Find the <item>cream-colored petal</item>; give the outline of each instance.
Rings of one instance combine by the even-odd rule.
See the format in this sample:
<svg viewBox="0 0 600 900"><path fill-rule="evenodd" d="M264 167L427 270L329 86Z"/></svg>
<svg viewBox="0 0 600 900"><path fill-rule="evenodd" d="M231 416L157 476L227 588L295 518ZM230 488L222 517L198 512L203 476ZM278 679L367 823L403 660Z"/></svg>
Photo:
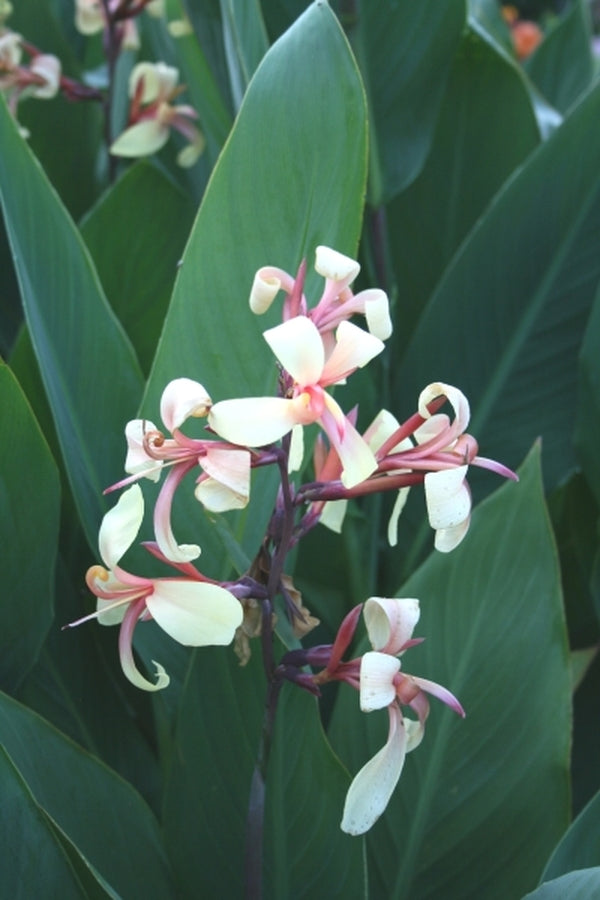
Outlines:
<svg viewBox="0 0 600 900"><path fill-rule="evenodd" d="M364 306L364 312L366 319L369 332L382 340L386 340L391 336L393 328L389 310L389 300L387 294L381 289L373 288L361 292L355 297L355 301L360 299Z"/></svg>
<svg viewBox="0 0 600 900"><path fill-rule="evenodd" d="M318 246L316 249L315 260L315 269L319 274L328 279L335 281L344 281L348 284L352 283L357 276L360 270L360 264L354 260L326 246Z"/></svg>
<svg viewBox="0 0 600 900"><path fill-rule="evenodd" d="M298 424L292 428L288 461L288 471L291 472L299 471L302 465L304 456L304 445L303 426Z"/></svg>
<svg viewBox="0 0 600 900"><path fill-rule="evenodd" d="M424 482L425 496L430 526L436 530L435 547L442 552L449 552L459 544L468 530L471 507L471 495L465 477L469 466L465 465L453 469L425 474Z"/></svg>
<svg viewBox="0 0 600 900"><path fill-rule="evenodd" d="M220 401L213 405L208 416L208 421L212 429L226 440L236 444L259 447L274 442L290 431L294 424L297 424L297 404L292 400L274 397L238 399Z"/></svg>
<svg viewBox="0 0 600 900"><path fill-rule="evenodd" d="M322 340L317 328L311 320L305 316L297 316L281 324L264 332L263 336L284 368L299 385L306 386L319 383L325 360L325 354Z"/></svg>
<svg viewBox="0 0 600 900"><path fill-rule="evenodd" d="M384 811L398 782L404 763L407 740L403 717L397 705L393 704L389 709L390 724L387 742L384 746L357 774L351 784L346 798L341 826L343 831L352 835L359 835L368 831Z"/></svg>
<svg viewBox="0 0 600 900"><path fill-rule="evenodd" d="M364 433L363 438L375 454L383 445L399 428L400 424L396 418L385 408L380 411ZM390 452L397 452L403 450L412 449L413 444L410 438L405 438L393 447Z"/></svg>
<svg viewBox="0 0 600 900"><path fill-rule="evenodd" d="M426 407L430 402L438 397L443 395L447 398L454 410L457 433L461 433L467 428L470 417L470 409L468 401L464 394L458 389L450 385L441 382L437 382L429 385L422 391L419 397L418 408L419 414L425 418L431 417Z"/></svg>
<svg viewBox="0 0 600 900"><path fill-rule="evenodd" d="M274 299L281 287L281 280L267 269L264 268L257 271L255 275L250 295L249 302L250 307L253 313L260 315L266 312L270 307Z"/></svg>
<svg viewBox="0 0 600 900"><path fill-rule="evenodd" d="M144 511L144 504L142 492L139 485L135 484L123 492L117 503L104 517L101 524L99 534L99 545L100 555L107 568L111 569L117 564L136 538L143 519Z"/></svg>
<svg viewBox="0 0 600 900"><path fill-rule="evenodd" d="M169 136L169 127L154 119L148 119L140 122L126 129L111 146L110 153L114 155L129 158L135 158L153 154L163 147Z"/></svg>
<svg viewBox="0 0 600 900"><path fill-rule="evenodd" d="M97 615L96 618L99 624L105 626L111 626L121 623L127 610L127 604L132 600L128 598L122 602L98 598L96 608Z"/></svg>
<svg viewBox="0 0 600 900"><path fill-rule="evenodd" d="M374 651L368 651L362 656L360 671L360 707L365 712L383 708L394 702L396 697L396 690L393 679L400 669L400 662L398 658L385 653Z"/></svg>
<svg viewBox="0 0 600 900"><path fill-rule="evenodd" d="M364 366L384 349L384 343L377 337L347 321L342 321L336 331L336 344L324 367L320 381L324 385L337 383L347 375L359 368Z"/></svg>
<svg viewBox="0 0 600 900"><path fill-rule="evenodd" d="M391 547L396 546L398 542L398 524L399 518L408 498L410 489L408 486L399 489L388 524L387 533L387 540Z"/></svg>
<svg viewBox="0 0 600 900"><path fill-rule="evenodd" d="M162 460L156 460L148 455L144 447L144 438L147 433L157 430L155 425L150 420L136 419L127 423L125 430L127 445L127 454L125 462L125 472L132 475L141 474L153 481L158 481L160 477L160 471L163 464Z"/></svg>
<svg viewBox="0 0 600 900"><path fill-rule="evenodd" d="M154 581L154 592L145 599L147 607L158 625L175 640L186 646L226 645L232 642L236 628L242 623L243 613L241 604L230 592L217 585L190 581L162 579Z"/></svg>
<svg viewBox="0 0 600 900"><path fill-rule="evenodd" d="M319 519L320 523L335 533L341 533L344 520L348 505L346 498L341 500L329 501L325 503Z"/></svg>
<svg viewBox="0 0 600 900"><path fill-rule="evenodd" d="M32 60L30 67L31 71L45 79L46 84L35 87L32 91L32 96L41 99L49 99L54 97L58 92L60 84L61 70L61 64L58 58L50 54L40 54Z"/></svg>
<svg viewBox="0 0 600 900"><path fill-rule="evenodd" d="M242 450L226 450L217 448L208 450L206 457L200 459L201 466L210 477L199 482L195 490L196 498L209 510L215 512L222 512L230 509L243 508L248 504L250 488L250 455L248 451Z"/></svg>
<svg viewBox="0 0 600 900"><path fill-rule="evenodd" d="M366 601L363 612L368 635L374 650L393 655L399 654L406 642L410 640L420 616L419 601L414 598L389 598L371 597Z"/></svg>
<svg viewBox="0 0 600 900"><path fill-rule="evenodd" d="M450 552L458 546L466 535L468 531L470 522L470 518L468 518L454 526L437 530L435 535L434 542L435 549L445 553Z"/></svg>
<svg viewBox="0 0 600 900"><path fill-rule="evenodd" d="M160 406L161 418L171 433L183 424L188 417L202 418L206 416L212 404L212 401L206 390L200 383L188 378L178 378L168 383L162 394Z"/></svg>
<svg viewBox="0 0 600 900"><path fill-rule="evenodd" d="M140 689L152 692L164 689L169 685L170 679L163 666L154 660L152 662L156 670L156 682L152 682L145 678L137 668L132 656L121 658L121 663L122 669L126 677L132 684Z"/></svg>
<svg viewBox="0 0 600 900"><path fill-rule="evenodd" d="M197 135L194 140L179 151L176 158L177 165L183 168L191 168L198 160L204 151L206 144L204 137L201 132L197 131Z"/></svg>
<svg viewBox="0 0 600 900"><path fill-rule="evenodd" d="M355 486L368 478L377 469L377 462L373 453L365 441L345 416L337 403L329 394L325 393L326 410L320 421L322 426L338 455L343 466L341 481L347 489Z"/></svg>
<svg viewBox="0 0 600 900"><path fill-rule="evenodd" d="M162 63L140 62L132 69L129 80L129 97L135 97L139 82L143 80L143 89L141 100L143 104L151 103L159 97L166 97L171 93L177 84L179 77L178 69Z"/></svg>

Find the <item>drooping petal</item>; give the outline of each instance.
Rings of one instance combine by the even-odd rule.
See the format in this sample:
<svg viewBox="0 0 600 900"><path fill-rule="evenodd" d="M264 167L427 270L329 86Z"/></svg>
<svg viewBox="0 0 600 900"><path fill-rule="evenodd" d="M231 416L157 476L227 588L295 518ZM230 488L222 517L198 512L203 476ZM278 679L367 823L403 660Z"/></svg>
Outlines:
<svg viewBox="0 0 600 900"><path fill-rule="evenodd" d="M387 295L383 290L376 288L372 288L361 292L354 297L355 302L360 302L366 319L369 332L381 340L386 340L391 336L393 328L389 310L389 300Z"/></svg>
<svg viewBox="0 0 600 900"><path fill-rule="evenodd" d="M171 468L156 500L154 512L154 528L156 540L160 550L167 559L179 563L186 563L198 557L202 551L198 544L178 544L172 531L171 522L171 511L173 496L180 482L187 473L195 464L194 459L177 465Z"/></svg>
<svg viewBox="0 0 600 900"><path fill-rule="evenodd" d="M45 84L35 87L32 92L32 95L39 99L49 99L54 97L58 92L60 84L61 68L61 64L59 60L56 56L49 54L40 54L33 58L30 67L30 71L45 79Z"/></svg>
<svg viewBox="0 0 600 900"><path fill-rule="evenodd" d="M212 429L226 440L239 445L260 447L275 441L291 430L298 420L297 412L298 406L294 400L276 397L260 397L254 398L225 400L217 402L211 409L208 416L208 421Z"/></svg>
<svg viewBox="0 0 600 900"><path fill-rule="evenodd" d="M321 416L320 421L323 428L342 463L341 481L346 488L354 487L370 476L377 469L377 462L373 453L361 436L343 413L336 401L329 394L324 393L326 408Z"/></svg>
<svg viewBox="0 0 600 900"><path fill-rule="evenodd" d="M398 658L385 653L374 651L368 651L362 656L360 671L360 707L365 712L383 708L394 702L396 697L396 689L394 683L394 677L400 669L400 662Z"/></svg>
<svg viewBox="0 0 600 900"><path fill-rule="evenodd" d="M110 153L117 156L132 158L140 157L153 154L162 148L169 138L169 127L155 119L149 119L137 123L126 129L114 142L110 148Z"/></svg>
<svg viewBox="0 0 600 900"><path fill-rule="evenodd" d="M344 498L339 500L327 501L324 505L320 515L319 522L335 533L341 533L344 520L348 505L348 501Z"/></svg>
<svg viewBox="0 0 600 900"><path fill-rule="evenodd" d="M407 739L403 717L398 706L394 703L389 708L389 732L386 744L356 775L347 793L341 825L343 831L352 835L359 835L368 831L384 811L398 782L405 761Z"/></svg>
<svg viewBox="0 0 600 900"><path fill-rule="evenodd" d="M133 657L132 644L133 631L138 620L145 610L145 602L143 598L136 601L129 606L122 622L119 637L119 651L121 664L124 674L133 685L145 691L156 691L167 687L170 682L169 676L161 665L153 660L156 670L157 679L155 683L149 681L138 671Z"/></svg>
<svg viewBox="0 0 600 900"><path fill-rule="evenodd" d="M242 606L232 594L220 586L206 583L168 579L157 579L154 583L154 591L146 600L146 606L159 626L175 640L186 646L226 645L232 642L236 628L242 623L243 613Z"/></svg>
<svg viewBox="0 0 600 900"><path fill-rule="evenodd" d="M324 386L338 382L355 370L364 366L384 349L384 345L381 340L368 332L347 321L342 321L336 330L336 344L323 369L320 382Z"/></svg>
<svg viewBox="0 0 600 900"><path fill-rule="evenodd" d="M389 598L371 597L365 602L364 613L365 623L370 641L374 650L389 654L396 655L400 653L406 642L410 640L420 616L419 601L414 598Z"/></svg>
<svg viewBox="0 0 600 900"><path fill-rule="evenodd" d="M249 303L252 312L257 315L261 315L269 309L274 299L281 287L281 280L275 272L269 268L263 267L256 272L250 294Z"/></svg>
<svg viewBox="0 0 600 900"><path fill-rule="evenodd" d="M117 503L104 517L101 524L99 534L99 547L100 555L107 568L112 569L119 561L135 540L142 522L144 513L144 504L142 492L139 485L135 484L123 492Z"/></svg>
<svg viewBox="0 0 600 900"><path fill-rule="evenodd" d="M400 515L406 503L410 489L409 487L402 487L398 492L390 518L388 523L387 536L388 543L393 547L397 545L398 541L398 523Z"/></svg>
<svg viewBox="0 0 600 900"><path fill-rule="evenodd" d="M200 459L201 466L210 477L199 482L195 491L196 498L208 509L214 512L221 512L230 509L243 508L248 504L250 487L250 453L245 450L209 449L205 457Z"/></svg>
<svg viewBox="0 0 600 900"><path fill-rule="evenodd" d="M412 675L413 682L422 690L442 701L461 717L465 717L464 709L456 697L447 689L441 685L435 682Z"/></svg>
<svg viewBox="0 0 600 900"><path fill-rule="evenodd" d="M303 429L301 425L295 425L292 429L288 460L288 470L290 473L300 470L304 456L304 444Z"/></svg>
<svg viewBox="0 0 600 900"><path fill-rule="evenodd" d="M121 601L97 599L96 615L96 619L99 624L105 626L111 626L122 622L127 610L127 604L131 602L131 598L127 597Z"/></svg>
<svg viewBox="0 0 600 900"><path fill-rule="evenodd" d="M321 377L325 360L325 352L321 336L317 328L309 318L301 315L293 318L279 325L264 332L263 336L284 368L299 385L304 386L317 384Z"/></svg>
<svg viewBox="0 0 600 900"><path fill-rule="evenodd" d="M206 416L212 404L212 401L206 390L200 383L188 378L177 378L168 383L162 394L160 406L161 418L171 433L180 427L189 417L201 418Z"/></svg>
<svg viewBox="0 0 600 900"><path fill-rule="evenodd" d="M326 246L318 246L316 249L315 262L315 269L317 273L328 279L335 281L344 281L348 284L352 283L357 276L360 270L360 264L354 260Z"/></svg>
<svg viewBox="0 0 600 900"><path fill-rule="evenodd" d="M144 446L144 438L147 433L157 431L156 426L150 420L136 419L126 423L125 434L128 448L125 463L125 471L129 474L141 474L155 482L159 480L161 468L163 464L162 460L156 460L148 455Z"/></svg>
<svg viewBox="0 0 600 900"><path fill-rule="evenodd" d="M456 468L426 474L424 480L425 495L429 521L432 528L436 530L435 547L442 552L449 552L459 544L468 530L471 506L471 495L465 480L468 466L464 465Z"/></svg>

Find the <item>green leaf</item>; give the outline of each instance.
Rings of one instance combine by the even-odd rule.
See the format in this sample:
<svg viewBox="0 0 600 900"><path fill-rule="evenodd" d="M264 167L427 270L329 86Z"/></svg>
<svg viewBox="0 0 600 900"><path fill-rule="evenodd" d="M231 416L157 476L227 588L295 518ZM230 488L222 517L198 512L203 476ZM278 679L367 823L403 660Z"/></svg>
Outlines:
<svg viewBox="0 0 600 900"><path fill-rule="evenodd" d="M148 371L155 353L180 259L193 221L194 211L192 203L152 164L143 161L131 168L103 197L81 224L81 233L93 259L107 298L132 342L144 371Z"/></svg>
<svg viewBox="0 0 600 900"><path fill-rule="evenodd" d="M447 77L431 151L421 173L414 183L390 204L388 212L391 251L398 288L398 308L402 311L394 341L404 348L428 299L460 245L503 183L537 146L540 140L538 126L521 70L495 46L484 31L472 24L465 31Z"/></svg>
<svg viewBox="0 0 600 900"><path fill-rule="evenodd" d="M3 588L0 603L0 683L5 690L12 692L35 663L53 616L53 575L59 528L60 492L58 473L50 452L25 397L9 368L0 361L0 391L2 415L0 419L0 545L6 549L3 565Z"/></svg>
<svg viewBox="0 0 600 900"><path fill-rule="evenodd" d="M260 7L258 0L220 0L224 44L235 108L239 108L248 85L257 67L268 48L268 41Z"/></svg>
<svg viewBox="0 0 600 900"><path fill-rule="evenodd" d="M593 798L570 826L553 853L540 879L540 883L554 879L573 870L600 866L600 792Z"/></svg>
<svg viewBox="0 0 600 900"><path fill-rule="evenodd" d="M86 899L89 895L85 890L71 864L61 842L44 813L37 803L4 748L0 744L0 786L2 797L0 808L0 826L3 836L0 851L0 863L2 870L2 888L5 895L18 900L27 900L32 897L43 896L49 885L60 886L60 897Z"/></svg>
<svg viewBox="0 0 600 900"><path fill-rule="evenodd" d="M575 442L585 477L594 494L597 504L600 505L600 462L598 451L600 444L600 364L597 349L600 344L600 289L596 296L581 347L580 360L580 386L579 390Z"/></svg>
<svg viewBox="0 0 600 900"><path fill-rule="evenodd" d="M525 896L522 900L565 900L568 896L568 900L591 900L600 896L600 867L595 867L568 873L552 881L543 884L535 890Z"/></svg>
<svg viewBox="0 0 600 900"><path fill-rule="evenodd" d="M582 0L573 0L560 21L547 35L534 53L525 63L526 70L545 98L555 107L563 113L567 111L591 83L594 75L594 63L591 45L591 33L589 4Z"/></svg>
<svg viewBox="0 0 600 900"><path fill-rule="evenodd" d="M422 0L418 4L408 0L381 3L361 2L355 29L350 29L351 39L361 66L371 110L371 154L369 198L372 205L377 206L394 196L412 182L421 170L430 148L448 71L465 23L465 0L440 3L436 0Z"/></svg>
<svg viewBox="0 0 600 900"><path fill-rule="evenodd" d="M596 125L600 114L600 87L589 93L558 130L514 174L458 251L423 313L402 364L396 368L395 390L398 396L407 396L411 410L423 386L437 379L459 386L469 398L474 413L470 427L484 453L513 466L538 434L544 439L544 476L549 489L562 481L576 467L571 436L575 419L577 380L577 355L600 273L600 257L596 252L600 215L600 132ZM575 169L565 161L578 159Z"/></svg>
<svg viewBox="0 0 600 900"><path fill-rule="evenodd" d="M262 331L282 316L278 302L270 313L259 319L249 311L248 297L256 269L270 263L294 272L305 255L311 269L316 245L324 243L346 253L354 253L358 242L366 163L364 99L359 75L339 25L326 5L317 1L269 51L252 80L233 131L212 177L186 248L143 406L144 414L155 421L160 394L171 378L184 375L201 381L215 400L233 396L272 393L276 378L275 360L262 338ZM264 526L275 496L271 481L264 490L253 486L253 501L233 529L240 544L247 523L255 530L244 550L254 556L257 546L257 532ZM198 517L198 504L191 496L176 522L198 521L198 538L203 550L203 561L222 558L223 550L209 522ZM306 66L306 47L321 61L319 66Z"/></svg>
<svg viewBox="0 0 600 900"><path fill-rule="evenodd" d="M415 634L427 640L404 655L402 670L431 679L451 689L467 710L464 721L433 699L423 745L408 756L400 782L386 812L368 835L372 896L415 899L441 897L514 898L537 883L540 870L565 827L569 816L570 670L556 553L543 500L537 452L522 466L520 484L507 484L474 511L470 534L452 554L433 554L402 588L401 595L421 600L421 618ZM343 691L334 710L331 741L353 773L385 742L385 713L360 714L356 693Z"/></svg>
<svg viewBox="0 0 600 900"><path fill-rule="evenodd" d="M38 806L46 812L82 855L122 897L142 896L159 900L172 897L172 887L156 821L137 793L109 769L67 739L40 718L5 696L0 694L0 730L6 750Z"/></svg>
<svg viewBox="0 0 600 900"><path fill-rule="evenodd" d="M107 506L101 491L117 479L122 470L124 449L123 429L127 420L133 416L142 390L141 376L129 342L106 302L89 256L72 222L41 168L19 135L4 103L0 111L3 144L0 159L0 192L27 321L57 430L66 467L78 509L90 546L95 547L98 524Z"/></svg>
<svg viewBox="0 0 600 900"><path fill-rule="evenodd" d="M315 699L293 685L285 685L280 696L267 778L265 843L265 897L274 900L342 896L357 898L364 895L366 889L363 862L363 842L341 832L340 825L344 801L350 782L347 772L333 753L320 724L318 706Z"/></svg>

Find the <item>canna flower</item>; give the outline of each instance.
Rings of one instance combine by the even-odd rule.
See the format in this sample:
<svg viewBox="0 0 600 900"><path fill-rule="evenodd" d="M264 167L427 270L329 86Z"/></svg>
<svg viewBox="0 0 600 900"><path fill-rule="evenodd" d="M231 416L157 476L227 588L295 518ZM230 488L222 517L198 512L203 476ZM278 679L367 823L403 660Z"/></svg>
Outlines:
<svg viewBox="0 0 600 900"><path fill-rule="evenodd" d="M8 105L12 114L16 116L18 103L28 97L40 99L51 99L59 92L61 81L61 64L56 56L34 52L29 48L30 60L26 65L22 60L23 49L21 35L11 31L0 32L0 90L6 94Z"/></svg>
<svg viewBox="0 0 600 900"><path fill-rule="evenodd" d="M411 637L419 616L419 604L416 599L371 597L365 604L363 612L367 629L373 650L365 653L361 660L359 685L361 709L365 712L387 708L389 720L388 738L384 747L357 773L347 793L341 826L342 830L353 835L363 834L370 828L384 811L399 780L407 753L416 748L423 738L425 724L429 711L428 693L435 696L461 716L465 715L459 701L446 689L434 682L403 673L399 657L409 647L418 642ZM417 715L416 719L406 718L401 710L406 705Z"/></svg>
<svg viewBox="0 0 600 900"><path fill-rule="evenodd" d="M140 46L138 31L133 17L138 15L147 4L133 0L108 0L108 17L103 0L76 0L75 17L75 26L80 33L86 36L91 36L109 27L109 19L116 28L117 34L118 46L132 50L138 50Z"/></svg>
<svg viewBox="0 0 600 900"><path fill-rule="evenodd" d="M97 598L97 611L65 627L74 627L95 617L101 625L120 624L119 649L123 672L130 682L139 688L150 691L161 690L169 684L169 677L162 666L156 662L156 682L148 681L136 668L132 648L133 631L138 622L154 619L161 628L175 640L186 646L223 645L231 643L243 616L241 604L230 592L220 586L197 578L144 578L130 574L120 566L120 561L135 540L143 519L144 505L141 489L136 483L123 493L116 505L104 516L99 533L99 549L103 565L91 566L86 575L87 586Z"/></svg>
<svg viewBox="0 0 600 900"><path fill-rule="evenodd" d="M255 276L249 300L252 311L257 315L267 311L279 291L283 290L287 296L284 302L284 321L299 314L306 315L315 324L326 342L331 343L332 333L341 323L356 314L365 316L369 332L381 340L385 340L392 334L392 325L389 312L389 302L386 293L379 289L369 289L354 295L350 287L361 269L358 262L326 246L317 246L316 251L315 270L327 280L318 305L309 310L303 292L304 266L296 279L283 270L272 266L265 266L258 270Z"/></svg>
<svg viewBox="0 0 600 900"><path fill-rule="evenodd" d="M249 451L220 442L190 438L181 431L181 427L189 418L202 418L206 416L212 402L204 387L199 383L187 378L179 378L170 382L163 392L160 405L161 417L172 437L168 438L148 419L130 420L125 430L128 449L125 465L129 477L112 486L111 491L144 477L157 482L165 465L170 469L157 499L154 510L154 529L159 550L167 560L179 563L189 562L200 554L200 546L193 544L177 544L171 528L171 509L174 493L185 475L198 465L202 471L197 481L195 496L208 510L216 512L245 507L249 501L251 457Z"/></svg>
<svg viewBox="0 0 600 900"><path fill-rule="evenodd" d="M161 149L168 141L171 129L177 130L188 140L188 144L177 156L177 163L183 167L191 167L203 152L205 142L202 134L193 122L199 117L190 105L172 105L172 101L185 88L177 85L179 77L178 70L161 62L155 63L142 62L135 66L130 76L129 89L131 100L129 126L116 140L109 150L113 155L125 157L138 157L150 155Z"/></svg>
<svg viewBox="0 0 600 900"><path fill-rule="evenodd" d="M366 479L377 466L374 455L326 388L345 381L346 377L380 353L384 346L381 340L344 320L338 327L332 351L327 358L324 345L316 325L303 314L266 331L263 335L287 374L285 396L225 400L214 404L209 413L209 423L215 432L232 443L250 446L263 446L278 440L294 428L317 422L328 436L331 446L335 448L343 467L341 479L345 487L351 487Z"/></svg>

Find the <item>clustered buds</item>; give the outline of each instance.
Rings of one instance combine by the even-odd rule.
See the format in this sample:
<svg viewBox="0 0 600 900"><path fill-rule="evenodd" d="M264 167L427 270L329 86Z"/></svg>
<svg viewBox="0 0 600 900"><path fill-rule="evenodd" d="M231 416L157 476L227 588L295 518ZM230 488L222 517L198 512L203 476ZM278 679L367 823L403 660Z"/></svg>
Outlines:
<svg viewBox="0 0 600 900"><path fill-rule="evenodd" d="M420 615L418 600L372 597L346 615L333 644L289 651L277 662L273 656L274 600L279 596L297 635L304 638L316 623L284 569L289 551L318 521L340 532L349 499L371 493L391 490L397 494L387 534L391 544L397 543L397 522L411 486L422 485L437 550L449 552L462 541L469 527L471 500L465 477L471 464L510 478L517 477L503 465L479 456L477 441L466 432L470 417L469 404L460 390L442 382L431 383L420 393L414 414L402 424L387 410L382 410L362 433L357 426L358 408L345 412L330 391L380 354L391 331L388 298L382 290L351 291L360 266L354 260L326 247L318 247L315 268L325 281L320 299L311 307L304 292L305 263L294 277L274 266L258 270L250 294L250 308L258 315L266 311L280 291L284 293L282 323L265 331L263 337L279 363L278 395L214 401L202 384L185 377L169 382L159 403L164 432L148 419L134 419L126 425L126 477L107 490L127 488L101 523L99 547L102 564L90 567L86 582L97 599L96 611L72 624L95 618L102 624L120 624L120 653L124 674L136 686L153 691L168 686L168 675L158 663L156 682L148 681L134 665L132 633L137 622L153 619L173 639L185 645L234 644L243 663L249 658L251 638L260 636L264 667L271 687L288 681L318 696L326 683L340 680L358 691L363 712L387 708L390 729L386 744L357 774L348 791L341 828L354 835L368 830L385 808L400 776L406 754L422 741L431 694L462 716L464 712L455 696L437 683L403 672L400 657L419 640L411 637ZM202 548L176 542L170 515L176 491L192 475L194 497L212 514L245 507L249 501L253 468L276 465L281 479L273 513L251 567L236 581L218 582L205 576L195 565ZM152 513L155 540L144 545L156 557L177 572L175 577L147 578L128 573L120 561L137 537L145 511L139 480L159 481L164 476ZM176 72L141 65L132 73L133 97L142 118L128 130L140 134L157 128L157 118L144 119L142 109L174 95ZM313 424L320 428L314 451L314 480L296 487L291 478L303 462L303 427ZM353 640L362 612L371 649L348 661L343 659ZM191 418L206 419L206 435L198 439L185 433ZM365 321L366 329L349 320L357 315Z"/></svg>

